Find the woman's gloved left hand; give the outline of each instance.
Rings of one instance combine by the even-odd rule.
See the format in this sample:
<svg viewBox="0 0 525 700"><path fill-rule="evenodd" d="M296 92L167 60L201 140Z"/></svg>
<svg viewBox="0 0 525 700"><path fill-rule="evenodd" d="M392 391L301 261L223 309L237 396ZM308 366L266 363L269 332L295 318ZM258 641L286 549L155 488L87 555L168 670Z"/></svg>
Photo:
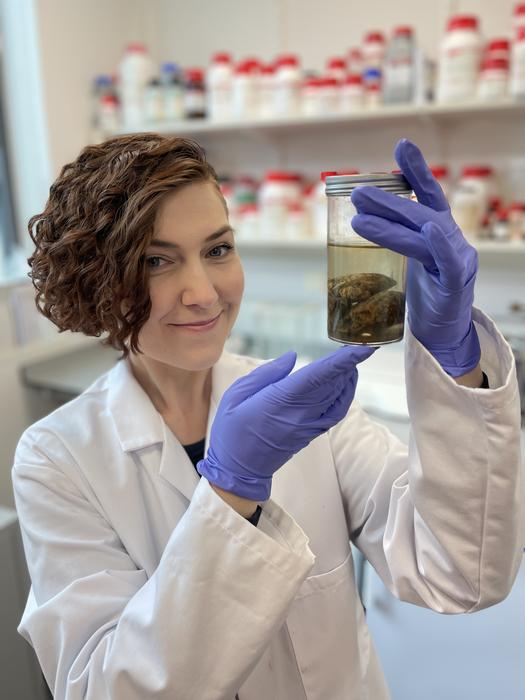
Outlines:
<svg viewBox="0 0 525 700"><path fill-rule="evenodd" d="M403 138L396 146L395 156L400 168L418 198L416 202L373 187L358 187L352 194L352 202L359 213L352 218L352 226L356 232L368 240L407 256L408 262L406 298L409 325L413 334L427 349L450 376L457 377L468 373L478 365L480 357L479 341L472 319L472 308L477 267L477 251L466 240L452 217L449 205L440 186L433 176L417 146Z"/></svg>

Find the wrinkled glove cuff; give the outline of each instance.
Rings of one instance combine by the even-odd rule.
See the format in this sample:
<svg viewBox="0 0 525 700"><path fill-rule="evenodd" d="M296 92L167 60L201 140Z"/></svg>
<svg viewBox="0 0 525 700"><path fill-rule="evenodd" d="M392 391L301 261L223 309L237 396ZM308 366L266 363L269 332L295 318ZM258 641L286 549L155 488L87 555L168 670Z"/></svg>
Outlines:
<svg viewBox="0 0 525 700"><path fill-rule="evenodd" d="M473 323L471 320L469 330L464 338L456 348L450 349L436 349L426 346L428 350L438 362L446 373L453 377L458 377L466 374L476 368L479 363L481 356L481 350L478 335Z"/></svg>
<svg viewBox="0 0 525 700"><path fill-rule="evenodd" d="M207 457L197 463L196 470L212 484L224 490L235 494L240 497L256 501L265 501L269 499L271 491L272 477L251 477L247 475L242 475L234 474L222 468L212 459L208 453Z"/></svg>

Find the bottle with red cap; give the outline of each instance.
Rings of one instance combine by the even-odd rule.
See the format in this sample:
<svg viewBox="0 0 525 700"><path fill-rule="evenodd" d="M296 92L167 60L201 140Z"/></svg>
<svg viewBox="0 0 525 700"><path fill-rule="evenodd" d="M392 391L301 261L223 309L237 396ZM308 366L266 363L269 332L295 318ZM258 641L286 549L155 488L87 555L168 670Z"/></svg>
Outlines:
<svg viewBox="0 0 525 700"><path fill-rule="evenodd" d="M258 193L258 201L260 209L260 228L262 237L269 240L282 238L285 234L286 219L290 206L301 202L302 194L300 179L297 174L286 171L268 171Z"/></svg>
<svg viewBox="0 0 525 700"><path fill-rule="evenodd" d="M371 68L378 69L382 69L386 46L385 35L380 31L370 31L365 35L362 46L363 70L366 70Z"/></svg>
<svg viewBox="0 0 525 700"><path fill-rule="evenodd" d="M300 93L302 76L298 57L293 54L283 54L276 59L276 70L274 84L274 100L273 107L275 116L280 117L295 117L299 115L300 111Z"/></svg>
<svg viewBox="0 0 525 700"><path fill-rule="evenodd" d="M432 174L436 179L441 187L445 195L448 199L450 193L449 170L446 165L431 165L430 168Z"/></svg>
<svg viewBox="0 0 525 700"><path fill-rule="evenodd" d="M348 74L340 87L340 111L343 113L350 113L362 109L364 104L364 89L362 75L353 73L355 74Z"/></svg>
<svg viewBox="0 0 525 700"><path fill-rule="evenodd" d="M400 26L395 28L387 48L384 61L383 84L383 103L407 103L413 101L415 90L415 41L413 28L409 26Z"/></svg>
<svg viewBox="0 0 525 700"><path fill-rule="evenodd" d="M207 70L206 77L207 113L210 119L218 121L224 121L232 118L232 81L233 73L232 58L230 54L226 52L219 52L214 55Z"/></svg>
<svg viewBox="0 0 525 700"><path fill-rule="evenodd" d="M341 57L335 57L327 60L327 68L326 73L327 77L333 78L340 82L344 81L346 77L347 73L346 64L346 60Z"/></svg>
<svg viewBox="0 0 525 700"><path fill-rule="evenodd" d="M455 15L449 19L445 36L440 46L438 66L437 100L441 102L450 102L473 99L476 95L476 89L483 46L479 28L478 18L473 15Z"/></svg>
<svg viewBox="0 0 525 700"><path fill-rule="evenodd" d="M259 89L260 67L260 62L254 58L249 58L237 64L234 70L232 85L232 109L234 118L242 120L249 120L259 117L260 97Z"/></svg>
<svg viewBox="0 0 525 700"><path fill-rule="evenodd" d="M486 101L490 101L505 97L508 93L509 63L508 58L500 58L487 56L482 63L477 89L477 95L479 99Z"/></svg>
<svg viewBox="0 0 525 700"><path fill-rule="evenodd" d="M185 117L189 119L202 118L206 116L205 76L203 70L199 68L190 68L185 71L185 82L184 105Z"/></svg>
<svg viewBox="0 0 525 700"><path fill-rule="evenodd" d="M494 173L492 167L481 165L470 165L463 168L461 176L451 199L451 209L456 222L466 238L473 240L479 237L479 232L488 209L490 199L494 194L494 183L493 179Z"/></svg>
<svg viewBox="0 0 525 700"><path fill-rule="evenodd" d="M519 99L525 99L525 26L518 30L515 40L513 42L509 91L512 96Z"/></svg>

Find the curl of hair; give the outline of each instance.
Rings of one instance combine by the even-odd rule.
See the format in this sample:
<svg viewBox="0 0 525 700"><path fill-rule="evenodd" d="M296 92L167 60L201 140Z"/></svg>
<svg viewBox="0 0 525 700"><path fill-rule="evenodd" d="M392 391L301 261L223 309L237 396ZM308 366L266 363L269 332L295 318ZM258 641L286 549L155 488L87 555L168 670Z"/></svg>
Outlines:
<svg viewBox="0 0 525 700"><path fill-rule="evenodd" d="M142 133L112 138L100 144L85 147L75 161L65 165L51 187L44 211L30 218L28 227L35 249L28 261L30 268L29 276L36 290L35 301L38 310L58 327L60 333L67 330L97 337L108 334L101 342L121 351L124 359L130 352L139 352L138 339L140 330L149 317L151 306L148 289L149 273L143 258L152 237L154 221L162 198L177 189L194 182L212 182L220 193L216 172L206 160L204 149L193 140L150 133Z"/></svg>

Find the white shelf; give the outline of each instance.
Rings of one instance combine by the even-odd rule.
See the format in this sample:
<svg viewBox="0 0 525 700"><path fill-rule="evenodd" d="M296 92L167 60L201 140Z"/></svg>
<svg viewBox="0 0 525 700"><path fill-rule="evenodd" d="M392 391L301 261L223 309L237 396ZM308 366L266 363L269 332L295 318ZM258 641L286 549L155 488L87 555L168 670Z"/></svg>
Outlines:
<svg viewBox="0 0 525 700"><path fill-rule="evenodd" d="M326 241L322 240L293 240L277 239L273 240L265 239L243 239L240 235L236 240L237 245L241 254L243 250L264 251L270 251L275 250L296 252L299 251L318 251L326 249ZM516 254L523 255L525 252L525 242L509 242L481 241L474 245L479 253L510 254Z"/></svg>
<svg viewBox="0 0 525 700"><path fill-rule="evenodd" d="M474 101L446 104L429 103L418 105L411 104L389 105L366 109L344 114L328 114L324 116L301 116L293 118L263 118L248 120L232 120L220 122L207 119L152 123L145 123L134 129L120 129L104 134L110 136L133 132L152 131L159 133L174 133L178 135L203 134L217 134L233 131L246 131L259 130L270 131L274 130L283 131L324 126L362 124L374 122L414 119L435 119L442 120L467 117L486 117L525 116L525 101L516 101L509 98L489 103Z"/></svg>

